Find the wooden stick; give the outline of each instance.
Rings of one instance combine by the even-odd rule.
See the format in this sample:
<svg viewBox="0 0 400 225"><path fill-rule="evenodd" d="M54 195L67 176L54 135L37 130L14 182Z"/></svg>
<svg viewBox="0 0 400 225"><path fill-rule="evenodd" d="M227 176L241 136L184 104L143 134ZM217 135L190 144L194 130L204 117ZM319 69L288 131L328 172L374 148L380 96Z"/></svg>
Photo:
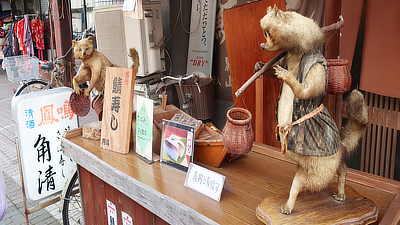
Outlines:
<svg viewBox="0 0 400 225"><path fill-rule="evenodd" d="M235 92L235 96L238 97L257 79L259 77L269 68L278 61L285 56L286 56L287 52L285 50L284 52L280 52L280 53L270 60L258 71L251 77Z"/></svg>
<svg viewBox="0 0 400 225"><path fill-rule="evenodd" d="M254 74L235 92L235 96L238 97L258 78L259 77L268 69L274 64L278 61L285 56L286 56L287 52L285 51L286 52L281 52L265 64L264 65L261 69ZM328 26L322 27L321 30L324 34L333 30L337 30L344 26L344 22L343 18L340 14L339 18L341 19L339 21Z"/></svg>

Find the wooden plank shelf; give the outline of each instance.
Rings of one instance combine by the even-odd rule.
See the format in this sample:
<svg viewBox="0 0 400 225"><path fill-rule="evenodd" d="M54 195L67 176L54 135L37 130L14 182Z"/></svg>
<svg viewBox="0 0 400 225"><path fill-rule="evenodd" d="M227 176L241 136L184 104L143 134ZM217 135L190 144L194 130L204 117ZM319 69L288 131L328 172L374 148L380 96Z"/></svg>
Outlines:
<svg viewBox="0 0 400 225"><path fill-rule="evenodd" d="M264 224L256 217L256 208L265 198L288 194L292 180L296 170L296 164L282 156L279 149L261 144L254 143L252 151L238 160L231 162L224 161L219 168L199 163L198 164L209 169L226 176L234 193L223 191L220 203L215 201L195 191L184 186L185 173L174 168L157 163L148 164L133 154L133 144L131 144L130 153L126 155L101 149L99 141L85 139L80 136L78 131L69 131L77 135L65 134L62 140L64 154L79 164L84 216L88 225L92 221L106 221L105 205L106 199L114 199L117 208L119 220L121 219L121 211L134 210L131 214L135 221L142 221L146 218L156 224ZM400 218L400 182L355 170L349 169L346 184L352 187L359 194L372 200L379 208L377 224L383 220L387 224L396 224Z"/></svg>

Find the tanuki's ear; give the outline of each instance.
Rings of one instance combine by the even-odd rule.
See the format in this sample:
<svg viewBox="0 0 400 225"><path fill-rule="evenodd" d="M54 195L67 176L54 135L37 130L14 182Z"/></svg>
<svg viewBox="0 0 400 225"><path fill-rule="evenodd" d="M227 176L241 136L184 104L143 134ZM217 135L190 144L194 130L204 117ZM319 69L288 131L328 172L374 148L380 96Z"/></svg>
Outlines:
<svg viewBox="0 0 400 225"><path fill-rule="evenodd" d="M267 14L272 11L272 10L271 6L268 6L267 10Z"/></svg>
<svg viewBox="0 0 400 225"><path fill-rule="evenodd" d="M282 12L281 10L277 8L276 15L278 18L284 18L283 10Z"/></svg>
<svg viewBox="0 0 400 225"><path fill-rule="evenodd" d="M275 3L273 10L273 12L275 15L276 16L279 10L276 4Z"/></svg>
<svg viewBox="0 0 400 225"><path fill-rule="evenodd" d="M88 41L93 44L93 38L94 37L90 36L86 39L90 40Z"/></svg>
<svg viewBox="0 0 400 225"><path fill-rule="evenodd" d="M72 47L76 47L75 46L77 42L78 41L72 40Z"/></svg>

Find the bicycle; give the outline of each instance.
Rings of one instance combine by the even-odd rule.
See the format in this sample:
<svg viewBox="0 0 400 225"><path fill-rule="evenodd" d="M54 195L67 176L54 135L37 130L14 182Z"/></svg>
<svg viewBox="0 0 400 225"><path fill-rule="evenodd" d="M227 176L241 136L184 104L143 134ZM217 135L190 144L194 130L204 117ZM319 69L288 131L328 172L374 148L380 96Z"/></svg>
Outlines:
<svg viewBox="0 0 400 225"><path fill-rule="evenodd" d="M62 77L64 73L65 67L71 67L71 63L68 62L64 59L70 50L64 55L58 58L53 62L41 63L40 68L43 70L51 73L50 79L47 78L37 73L37 77L32 79L26 80L21 81L21 84L14 93L14 97L19 95L37 91L46 90L50 89L54 87L59 87L63 86L62 83Z"/></svg>
<svg viewBox="0 0 400 225"><path fill-rule="evenodd" d="M69 175L61 192L60 199L60 210L62 214L63 224L79 224L83 223L82 216L75 216L82 211L81 210L79 190L78 174L76 166ZM42 69L49 71L51 71L53 79L47 81L43 79L32 79L24 81L15 92L13 96L14 97L31 92L47 90L62 85L55 85L55 82L60 83L54 80L54 76L62 75L57 64L58 63L57 59L55 63L49 63L42 65ZM40 84L43 87L35 87Z"/></svg>
<svg viewBox="0 0 400 225"><path fill-rule="evenodd" d="M64 59L68 53L68 51L65 55L58 58L53 62L43 63L39 66L42 70L47 71L51 73L50 80L38 74L36 78L21 81L21 85L17 89L12 97L15 97L32 92L41 91L63 86L62 83L62 78L67 65L74 65L71 63L67 63ZM79 193L79 189L78 174L76 166L69 175L61 192L60 199L60 210L62 213L63 224L79 224L83 223L82 216L77 216L76 217L77 213L81 213L80 197Z"/></svg>
<svg viewBox="0 0 400 225"><path fill-rule="evenodd" d="M193 78L193 81L197 86L199 93L201 93L201 88L200 90L199 82L200 78L199 75L193 73L187 76L181 76L175 77L169 76L165 76L161 78L154 79L149 81L149 85L151 85L156 84L162 82L161 86L156 89L156 93L159 93L160 90L167 85L167 80L171 80L175 82L173 82L168 84L168 85L176 83L178 83L179 87L179 90L182 101L182 110L189 115L193 115L191 113L191 109L190 105L192 98L193 100L193 95L191 94L185 94L185 93L183 89L183 81L188 81Z"/></svg>

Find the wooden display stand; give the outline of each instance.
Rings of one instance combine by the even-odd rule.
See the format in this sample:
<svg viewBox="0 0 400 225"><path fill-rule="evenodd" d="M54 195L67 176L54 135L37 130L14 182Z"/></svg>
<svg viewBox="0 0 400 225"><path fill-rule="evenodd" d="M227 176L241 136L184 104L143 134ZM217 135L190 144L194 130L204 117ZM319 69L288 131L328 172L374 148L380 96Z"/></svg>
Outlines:
<svg viewBox="0 0 400 225"><path fill-rule="evenodd" d="M288 194L277 195L265 198L257 208L257 217L266 224L349 224L369 224L375 222L378 216L378 207L373 201L358 194L353 188L348 185L345 186L346 200L343 202L336 201L331 194L337 191L337 183L333 183L327 190L316 193L301 193L298 197L294 209L290 215L281 214L280 207L284 205L288 198Z"/></svg>

